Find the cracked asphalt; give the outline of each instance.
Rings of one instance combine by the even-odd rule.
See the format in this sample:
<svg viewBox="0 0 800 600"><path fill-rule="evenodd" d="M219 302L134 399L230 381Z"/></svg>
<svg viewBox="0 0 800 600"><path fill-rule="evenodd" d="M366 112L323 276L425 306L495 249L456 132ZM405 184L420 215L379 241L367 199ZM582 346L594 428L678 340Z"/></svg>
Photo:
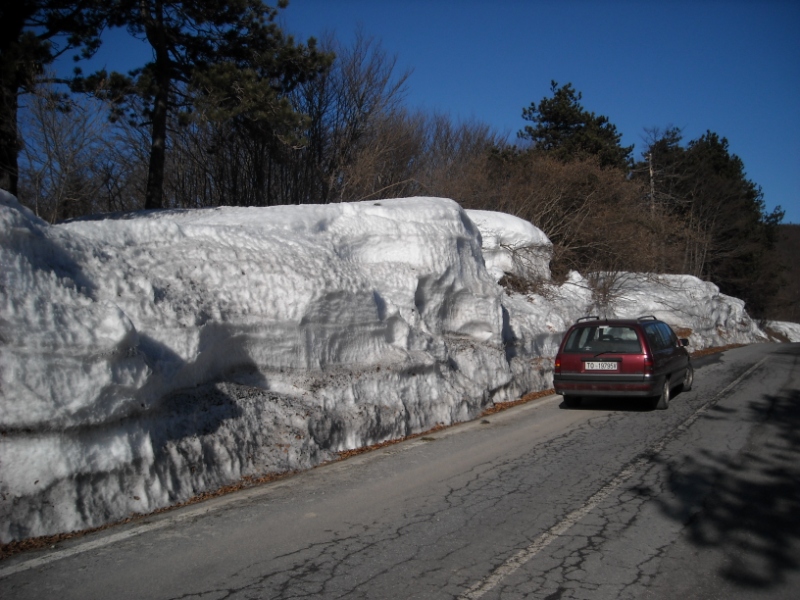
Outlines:
<svg viewBox="0 0 800 600"><path fill-rule="evenodd" d="M309 598L540 599L795 598L800 588L800 526L800 344L761 344L698 360L694 390L675 395L668 411L655 411L632 400L591 399L577 409L565 409L559 396L546 398L469 423L244 491L59 544L55 548L18 555L0 562L0 597L19 599L286 599Z"/></svg>

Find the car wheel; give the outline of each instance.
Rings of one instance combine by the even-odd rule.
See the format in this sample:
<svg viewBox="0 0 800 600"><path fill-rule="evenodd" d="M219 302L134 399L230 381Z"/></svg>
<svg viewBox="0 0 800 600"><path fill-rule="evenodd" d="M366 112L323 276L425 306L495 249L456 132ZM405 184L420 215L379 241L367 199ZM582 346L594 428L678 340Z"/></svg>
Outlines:
<svg viewBox="0 0 800 600"><path fill-rule="evenodd" d="M670 387L669 380L665 379L662 387L662 391L660 395L656 398L655 407L658 410L665 410L668 408L670 399Z"/></svg>
<svg viewBox="0 0 800 600"><path fill-rule="evenodd" d="M564 405L569 408L575 408L579 406L581 402L581 398L578 396L574 396L570 395L570 396L565 395L563 398Z"/></svg>
<svg viewBox="0 0 800 600"><path fill-rule="evenodd" d="M690 362L686 370L682 387L682 391L686 392L691 391L693 383L694 374L693 373L693 368Z"/></svg>

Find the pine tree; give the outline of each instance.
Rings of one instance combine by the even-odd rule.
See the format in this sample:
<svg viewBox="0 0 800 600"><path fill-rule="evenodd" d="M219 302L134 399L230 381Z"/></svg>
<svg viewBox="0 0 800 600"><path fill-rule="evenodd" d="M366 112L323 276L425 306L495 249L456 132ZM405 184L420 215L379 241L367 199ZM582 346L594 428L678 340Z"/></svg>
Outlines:
<svg viewBox="0 0 800 600"><path fill-rule="evenodd" d="M537 104L533 103L523 111L523 119L533 122L518 133L518 138L532 141L534 150L545 152L563 161L585 158L589 156L597 157L601 166L618 168L626 170L630 167L633 146L621 146L621 135L608 118L585 110L581 104L582 94L574 90L570 82L559 88L557 81L551 81L552 98L544 98Z"/></svg>
<svg viewBox="0 0 800 600"><path fill-rule="evenodd" d="M286 8L287 0L280 0L277 8L268 6L259 0L197 0L178 2L163 0L117 0L112 7L112 25L123 26L135 37L146 40L153 49L153 61L126 75L101 73L88 77L80 83L82 89L96 88L118 103L118 116L127 109L128 116L151 126L151 147L145 208L161 208L163 204L163 188L169 118L177 111L183 118L202 105L206 118L218 120L239 119L254 124L279 141L291 144L290 133L302 122L302 116L293 111L287 95L297 85L311 78L330 64L331 57L317 50L313 37L305 46L285 35L274 21L280 8Z"/></svg>
<svg viewBox="0 0 800 600"><path fill-rule="evenodd" d="M19 145L17 128L19 97L23 94L32 92L41 80L47 66L51 64L59 57L73 50L81 50L74 58L87 58L94 54L100 44L99 34L105 21L103 6L107 3L100 0L82 0L74 1L52 0L10 0L0 4L0 188L17 195Z"/></svg>
<svg viewBox="0 0 800 600"><path fill-rule="evenodd" d="M641 163L634 171L639 178L650 177L655 201L683 224L683 261L681 265L673 265L673 269L712 281L725 293L744 299L751 313L758 316L765 312L779 282L771 257L775 243L777 228L784 214L780 206L767 213L762 188L747 178L743 161L730 151L728 140L710 131L682 147L680 130L671 128L650 142L645 154L649 159L649 164Z"/></svg>

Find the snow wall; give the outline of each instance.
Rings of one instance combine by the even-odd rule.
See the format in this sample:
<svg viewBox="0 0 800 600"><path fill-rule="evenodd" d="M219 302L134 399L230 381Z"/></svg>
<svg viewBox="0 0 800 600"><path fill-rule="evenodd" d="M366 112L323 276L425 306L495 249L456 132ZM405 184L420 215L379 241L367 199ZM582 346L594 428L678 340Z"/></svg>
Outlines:
<svg viewBox="0 0 800 600"><path fill-rule="evenodd" d="M591 285L575 272L563 286L549 282L550 243L540 230L517 218L499 213L465 210L447 199L418 198L329 205L146 212L48 225L0 191L0 542L87 528L174 504L246 477L308 468L335 457L334 453L474 418L489 404L550 387L552 358L566 326L599 305ZM738 300L721 295L714 285L687 277L656 278L626 274L604 311L629 316L653 313L678 327L690 328L694 346L765 339ZM539 293L509 295L497 282L505 272L539 280ZM660 285L666 295L660 301L652 287Z"/></svg>

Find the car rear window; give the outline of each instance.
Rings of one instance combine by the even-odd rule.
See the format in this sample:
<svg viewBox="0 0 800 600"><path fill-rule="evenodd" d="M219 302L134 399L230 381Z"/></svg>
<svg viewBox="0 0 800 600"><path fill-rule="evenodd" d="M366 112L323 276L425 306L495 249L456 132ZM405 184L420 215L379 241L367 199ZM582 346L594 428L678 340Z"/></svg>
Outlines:
<svg viewBox="0 0 800 600"><path fill-rule="evenodd" d="M642 348L636 331L633 327L601 325L599 326L590 326L576 327L569 335L564 351L570 353L582 353L586 352L599 353L605 352L618 353L642 353Z"/></svg>

